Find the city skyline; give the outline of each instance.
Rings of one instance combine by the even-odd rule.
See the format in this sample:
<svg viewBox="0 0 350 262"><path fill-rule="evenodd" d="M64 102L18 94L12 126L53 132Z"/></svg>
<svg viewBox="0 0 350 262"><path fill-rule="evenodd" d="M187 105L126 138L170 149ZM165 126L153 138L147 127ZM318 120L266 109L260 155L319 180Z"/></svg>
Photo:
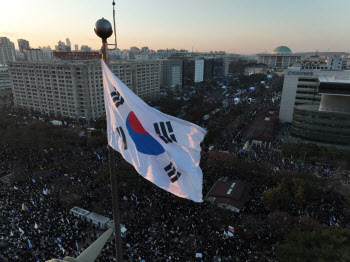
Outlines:
<svg viewBox="0 0 350 262"><path fill-rule="evenodd" d="M128 49L132 46L147 46L153 50L170 48L191 50L203 52L214 51L225 51L229 53L246 54L252 54L264 52L270 52L277 46L284 45L290 47L293 52L320 51L339 51L350 52L349 44L350 36L343 33L347 31L347 11L350 6L350 2L343 0L336 0L331 3L327 1L309 1L305 3L300 0L282 3L276 0L243 2L223 0L218 5L206 0L177 1L175 6L166 1L152 0L146 2L133 0L134 1L116 1L116 21L118 44L119 49ZM0 29L0 36L6 36L18 47L17 39L27 39L33 48L49 45L53 49L58 42L70 38L72 45L87 45L95 49L100 49L100 40L95 34L93 30L95 22L102 17L112 22L112 1L104 1L100 3L91 0L82 2L62 0L58 6L47 5L47 1L35 0L29 2L21 0L14 2L7 2L2 4L4 12L1 18ZM114 42L111 37L109 43Z"/></svg>

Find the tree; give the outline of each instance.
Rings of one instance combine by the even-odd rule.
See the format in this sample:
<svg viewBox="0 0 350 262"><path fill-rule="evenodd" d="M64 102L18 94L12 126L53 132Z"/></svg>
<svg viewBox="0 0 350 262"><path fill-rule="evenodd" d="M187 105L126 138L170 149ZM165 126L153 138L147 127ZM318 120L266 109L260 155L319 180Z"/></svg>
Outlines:
<svg viewBox="0 0 350 262"><path fill-rule="evenodd" d="M287 208L293 204L296 206L301 206L305 203L312 200L316 194L316 186L303 179L296 177L291 176L287 176L282 179L281 183L279 183L277 187L268 189L264 191L263 195L264 199L264 205L266 209L271 210L278 210Z"/></svg>
<svg viewBox="0 0 350 262"><path fill-rule="evenodd" d="M229 72L232 73L243 73L245 69L246 65L246 62L243 60L240 59L236 61L230 63L229 68Z"/></svg>
<svg viewBox="0 0 350 262"><path fill-rule="evenodd" d="M276 91L277 92L282 92L283 84L284 80L284 76L280 77L278 75L274 75L272 79L271 80L271 85L272 89Z"/></svg>
<svg viewBox="0 0 350 262"><path fill-rule="evenodd" d="M287 235L283 243L277 246L276 254L281 262L297 261L301 262L332 261L336 262L337 261L341 262L350 261L350 230L334 226L332 227L319 227L311 232L305 232L295 229Z"/></svg>

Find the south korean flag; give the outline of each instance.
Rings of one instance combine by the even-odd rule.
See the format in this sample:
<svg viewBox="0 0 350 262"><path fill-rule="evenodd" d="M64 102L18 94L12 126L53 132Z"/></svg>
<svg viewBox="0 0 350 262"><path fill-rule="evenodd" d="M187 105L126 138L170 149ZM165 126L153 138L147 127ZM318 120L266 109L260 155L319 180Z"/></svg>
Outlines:
<svg viewBox="0 0 350 262"><path fill-rule="evenodd" d="M111 72L102 59L101 59L103 75L104 96L107 120L108 138L108 142L111 147L120 153L126 161L133 165L138 173L159 187L164 189L180 197L189 199L198 202L202 202L202 188L203 176L202 171L199 166L201 149L200 144L203 140L206 133L204 129L194 124L165 114L149 106L135 94Z"/></svg>

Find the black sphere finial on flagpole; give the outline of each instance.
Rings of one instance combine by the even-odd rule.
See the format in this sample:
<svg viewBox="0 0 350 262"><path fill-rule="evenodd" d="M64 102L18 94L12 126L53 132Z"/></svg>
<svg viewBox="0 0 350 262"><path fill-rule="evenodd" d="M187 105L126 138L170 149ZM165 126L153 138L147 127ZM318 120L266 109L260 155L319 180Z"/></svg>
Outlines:
<svg viewBox="0 0 350 262"><path fill-rule="evenodd" d="M107 20L103 18L101 19L100 19L95 23L95 27L94 30L97 36L99 36L104 41L106 41L113 33L113 31L111 23Z"/></svg>
<svg viewBox="0 0 350 262"><path fill-rule="evenodd" d="M113 33L112 27L111 23L107 20L103 18L101 18L95 24L95 26L94 30L97 36L101 38L102 40L102 44L101 48L102 58L107 65L108 65L108 49L107 38L109 38Z"/></svg>

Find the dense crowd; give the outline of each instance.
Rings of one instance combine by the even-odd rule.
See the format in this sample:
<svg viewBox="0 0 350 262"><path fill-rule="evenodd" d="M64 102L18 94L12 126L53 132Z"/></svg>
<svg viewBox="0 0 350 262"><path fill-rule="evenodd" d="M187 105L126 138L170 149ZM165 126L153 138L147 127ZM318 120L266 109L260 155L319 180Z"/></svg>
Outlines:
<svg viewBox="0 0 350 262"><path fill-rule="evenodd" d="M263 241L274 243L273 237L267 228L256 230L254 237L247 235L243 232L232 237L227 236L227 225L244 224L242 215L224 211L218 212L214 207L207 203L196 203L178 198L141 180L142 185L132 190L126 190L122 187L120 196L121 206L121 222L127 229L123 239L124 257L126 261L201 261L252 261L261 253L265 253ZM77 176L56 171L40 175L34 175L28 172L28 176L23 182L19 182L2 187L0 192L1 218L1 249L0 256L2 261L28 261L43 261L53 257L62 258L67 255L76 256L90 243L98 237L98 231L89 224L69 214L59 201L60 194L58 184L69 184L64 193L81 185L86 189L81 207L90 209L94 199L99 199L100 213L108 217L112 217L110 193L106 194L108 187L97 187L91 175ZM247 213L267 215L259 199L264 189L259 186L253 193L246 208ZM114 249L112 239L103 251L98 261L113 261ZM230 170L221 170L227 173L215 172L209 164L206 168L212 175L207 178L207 183L212 183L223 175L230 176ZM106 161L106 155L97 156L92 153L90 166L99 165ZM202 258L195 258L196 254L201 254Z"/></svg>
<svg viewBox="0 0 350 262"><path fill-rule="evenodd" d="M249 199L241 213L235 213L217 208L207 202L196 203L178 198L140 178L138 184L130 187L121 182L120 199L120 210L121 222L127 230L122 237L123 254L125 261L278 261L274 255L274 246L282 240L282 235L272 229L268 220L269 212L263 207L262 192L276 185L278 175L282 170L310 172L320 177L342 177L344 184L349 183L349 173L326 166L316 165L303 161L283 158L281 154L276 148L280 148L282 142L276 139L272 149L256 148L249 150L241 150L246 142L242 135L243 131L253 118L256 111L271 105L267 103L253 106L242 113L240 126L234 131L225 135L224 139L216 149L232 153L248 163L266 164L271 168L268 174L248 169L246 173L238 174L229 163L217 166L208 153L203 154L201 164L204 175L203 196L220 177L240 179L251 185ZM112 218L111 196L109 187L95 182L94 175L98 170L108 166L108 152L106 148L102 149L97 153L87 148L73 148L52 153L51 159L37 157L37 153L28 149L13 150L10 145L0 147L1 167L1 177L16 171L26 175L24 179L0 187L0 261L44 261L53 258L62 258L68 255L75 257L85 250L102 232L86 222L69 214L69 210L62 202L62 195L70 195L76 191L80 194L80 207L90 210L97 210L102 215ZM291 208L292 214L296 216L307 214L324 224L338 224L349 227L349 222L345 221L336 200L325 203L321 200L301 210ZM114 239L112 237L97 260L101 262L115 261ZM69 171L69 161L84 156L84 172ZM229 225L235 229L233 236L228 234ZM53 167L53 163L61 160L61 168ZM123 160L117 155L117 165ZM208 152L208 144L203 148Z"/></svg>

